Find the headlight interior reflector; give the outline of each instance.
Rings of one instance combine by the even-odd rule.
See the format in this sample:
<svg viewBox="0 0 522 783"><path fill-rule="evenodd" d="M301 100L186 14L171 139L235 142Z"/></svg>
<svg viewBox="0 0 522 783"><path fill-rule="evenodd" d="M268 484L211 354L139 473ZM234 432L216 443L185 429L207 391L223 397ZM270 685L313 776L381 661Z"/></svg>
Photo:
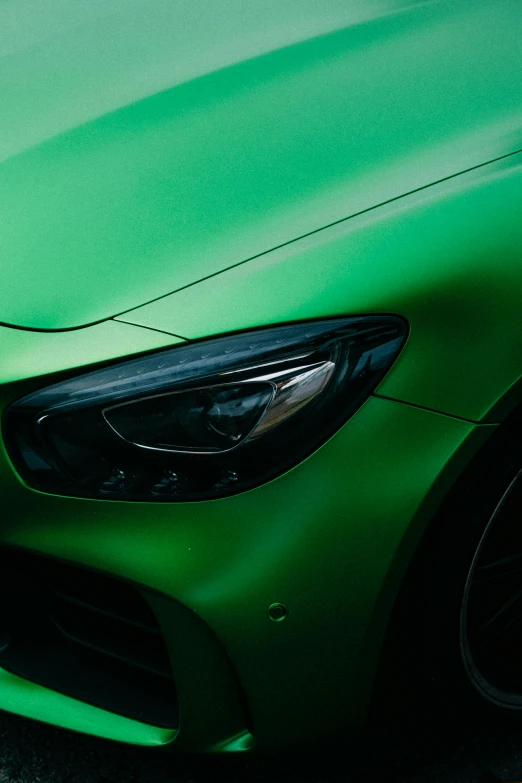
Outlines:
<svg viewBox="0 0 522 783"><path fill-rule="evenodd" d="M15 467L28 485L41 491L62 495L122 500L171 501L209 499L237 493L270 480L304 459L343 425L378 384L399 353L407 333L405 321L395 316L369 316L318 321L261 329L183 345L80 375L30 394L9 407L3 417L4 438Z"/></svg>

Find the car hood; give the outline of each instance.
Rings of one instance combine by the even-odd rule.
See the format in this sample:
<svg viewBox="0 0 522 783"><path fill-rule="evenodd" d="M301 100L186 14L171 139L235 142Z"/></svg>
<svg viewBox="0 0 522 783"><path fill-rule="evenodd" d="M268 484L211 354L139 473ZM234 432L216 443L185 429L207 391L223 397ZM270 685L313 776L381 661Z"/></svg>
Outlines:
<svg viewBox="0 0 522 783"><path fill-rule="evenodd" d="M353 214L521 147L519 87L521 81L519 0L443 2L409 2L397 0L267 0L263 3L235 0L209 4L208 0L103 0L40 0L22 0L0 6L1 107L0 138L0 323L32 329L63 330L97 322L160 297Z"/></svg>

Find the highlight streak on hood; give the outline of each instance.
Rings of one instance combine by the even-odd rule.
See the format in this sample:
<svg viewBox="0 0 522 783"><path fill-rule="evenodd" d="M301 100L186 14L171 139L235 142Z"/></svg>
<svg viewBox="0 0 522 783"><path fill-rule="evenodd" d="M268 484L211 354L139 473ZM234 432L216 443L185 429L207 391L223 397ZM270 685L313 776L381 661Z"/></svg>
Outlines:
<svg viewBox="0 0 522 783"><path fill-rule="evenodd" d="M122 0L118 2L47 0L7 0L0 7L0 322L25 328L68 329L96 322L131 309L349 215L522 146L520 98L522 17L517 0L462 2L394 2L289 0L258 3L235 0L220 3Z"/></svg>

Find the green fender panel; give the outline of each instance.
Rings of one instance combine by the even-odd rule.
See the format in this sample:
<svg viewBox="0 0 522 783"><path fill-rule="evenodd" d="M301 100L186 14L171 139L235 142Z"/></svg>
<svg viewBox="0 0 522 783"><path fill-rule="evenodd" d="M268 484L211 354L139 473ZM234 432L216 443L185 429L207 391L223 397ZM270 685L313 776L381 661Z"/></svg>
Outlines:
<svg viewBox="0 0 522 783"><path fill-rule="evenodd" d="M342 727L360 723L366 711L390 607L415 546L439 501L467 460L496 427L474 424L386 400L371 397L347 424L311 457L278 479L249 492L215 501L169 504L110 502L51 496L28 491L15 476L4 456L0 460L3 513L0 543L43 552L107 571L144 585L168 637L174 674L180 676L180 732L174 746L204 749L218 748L226 733L248 740L221 650L225 650L255 722L251 730L260 748L328 735ZM268 617L268 606L279 601L289 607L286 621L274 624ZM170 597L181 607L169 609L165 598L151 596L153 590Z"/></svg>

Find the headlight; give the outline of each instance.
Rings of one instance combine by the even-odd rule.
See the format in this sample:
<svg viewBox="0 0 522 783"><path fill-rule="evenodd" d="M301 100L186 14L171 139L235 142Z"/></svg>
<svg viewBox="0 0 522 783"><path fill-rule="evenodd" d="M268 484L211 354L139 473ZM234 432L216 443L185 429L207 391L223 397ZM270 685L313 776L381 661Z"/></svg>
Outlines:
<svg viewBox="0 0 522 783"><path fill-rule="evenodd" d="M26 483L41 491L62 495L124 500L168 501L209 499L236 493L270 480L302 460L327 439L348 419L377 385L399 352L406 336L406 324L397 317L377 316L339 319L263 329L189 344L97 370L48 387L15 402L4 415L4 436L12 461Z"/></svg>

